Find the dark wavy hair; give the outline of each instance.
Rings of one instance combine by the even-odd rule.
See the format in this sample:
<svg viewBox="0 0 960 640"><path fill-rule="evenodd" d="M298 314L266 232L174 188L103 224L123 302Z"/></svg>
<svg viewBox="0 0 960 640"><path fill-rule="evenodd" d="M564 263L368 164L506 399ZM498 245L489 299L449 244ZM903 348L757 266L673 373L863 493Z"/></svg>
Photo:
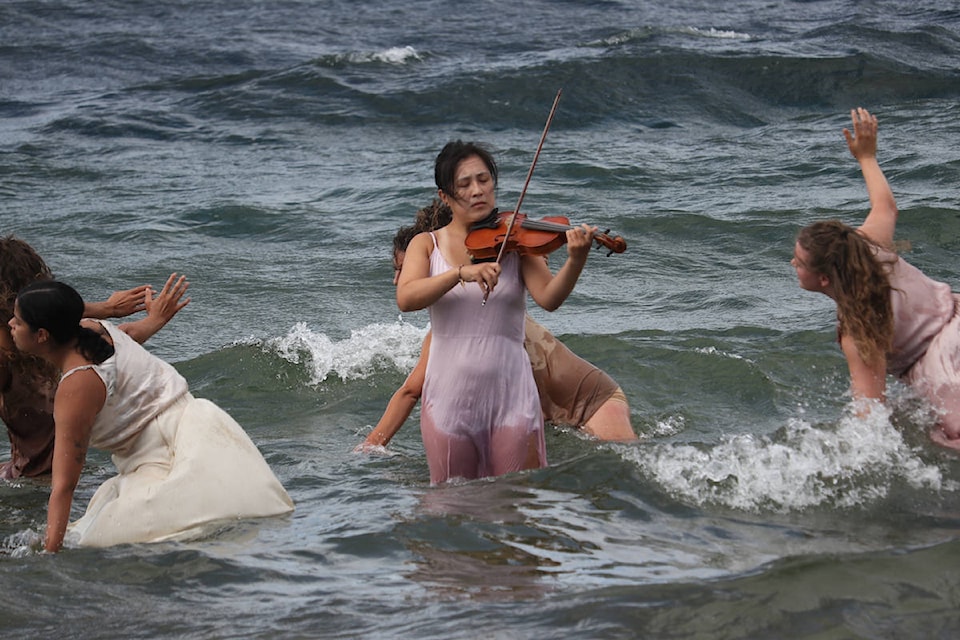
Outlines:
<svg viewBox="0 0 960 640"><path fill-rule="evenodd" d="M65 345L76 341L76 347L85 358L94 363L99 364L114 354L114 347L96 332L80 325L84 310L84 301L78 292L67 284L54 280L37 281L22 289L17 298L16 303L23 321L35 331L42 328L46 330L57 345Z"/></svg>
<svg viewBox="0 0 960 640"><path fill-rule="evenodd" d="M498 182L498 169L495 161L490 151L484 146L478 143L455 140L447 143L437 156L435 163L435 182L438 189L449 196L456 198L456 170L459 163L468 157L476 155L482 160L490 172L495 186Z"/></svg>
<svg viewBox="0 0 960 640"><path fill-rule="evenodd" d="M894 325L889 274L893 261L879 259L877 253L878 245L852 227L836 220L815 222L802 229L797 238L798 244L810 254L809 269L828 276L834 293L840 332L852 337L862 358L868 363L892 349Z"/></svg>
<svg viewBox="0 0 960 640"><path fill-rule="evenodd" d="M44 261L29 244L12 235L0 237L0 319L5 325L12 318L14 305L19 291L26 286L36 281L54 279L51 271Z"/></svg>

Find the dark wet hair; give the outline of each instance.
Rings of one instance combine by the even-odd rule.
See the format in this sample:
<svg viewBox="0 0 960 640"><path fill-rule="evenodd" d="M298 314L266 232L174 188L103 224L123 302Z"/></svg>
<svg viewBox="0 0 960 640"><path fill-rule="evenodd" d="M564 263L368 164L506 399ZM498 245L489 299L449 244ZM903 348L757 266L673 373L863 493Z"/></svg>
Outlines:
<svg viewBox="0 0 960 640"><path fill-rule="evenodd" d="M0 238L0 320L5 324L12 318L15 301L20 290L29 284L41 280L51 280L53 276L49 268L44 261L28 243L12 235Z"/></svg>
<svg viewBox="0 0 960 640"><path fill-rule="evenodd" d="M456 197L456 170L459 163L468 157L476 155L483 161L490 173L495 186L498 181L498 169L495 161L490 151L481 144L456 140L447 143L437 156L435 163L435 183L439 190L451 197Z"/></svg>
<svg viewBox="0 0 960 640"><path fill-rule="evenodd" d="M42 328L46 330L57 345L64 345L76 340L77 348L85 358L97 364L101 363L114 354L114 347L103 339L101 335L80 325L84 310L84 301L78 292L67 284L54 280L33 282L21 290L16 300L21 319L35 331Z"/></svg>

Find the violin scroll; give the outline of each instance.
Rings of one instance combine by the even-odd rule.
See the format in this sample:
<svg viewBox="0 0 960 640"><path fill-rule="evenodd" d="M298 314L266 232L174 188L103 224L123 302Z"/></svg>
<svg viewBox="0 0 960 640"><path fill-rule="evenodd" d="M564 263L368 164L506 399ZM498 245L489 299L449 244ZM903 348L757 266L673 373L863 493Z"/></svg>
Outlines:
<svg viewBox="0 0 960 640"><path fill-rule="evenodd" d="M614 253L623 253L627 248L625 240L620 236L610 237L610 228L601 233L595 234L594 239L598 243L598 247L603 246L610 250L607 254L607 258Z"/></svg>

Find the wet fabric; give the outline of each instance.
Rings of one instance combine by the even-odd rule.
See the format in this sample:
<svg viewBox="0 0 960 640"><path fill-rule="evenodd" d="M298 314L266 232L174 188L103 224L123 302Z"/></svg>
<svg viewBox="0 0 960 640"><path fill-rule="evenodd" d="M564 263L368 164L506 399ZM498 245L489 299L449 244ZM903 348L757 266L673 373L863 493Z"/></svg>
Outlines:
<svg viewBox="0 0 960 640"><path fill-rule="evenodd" d="M432 344L426 370L422 399L421 430L433 484L453 477L477 478L546 465L543 423L538 394L528 358L523 348L526 291L521 278L519 255L505 254L498 284L483 306L483 294L476 282L454 287L429 307L432 335ZM442 256L434 238L434 249L430 257L430 276L453 269Z"/></svg>
<svg viewBox="0 0 960 640"><path fill-rule="evenodd" d="M2 366L6 368L7 384L0 391L0 419L5 423L10 444L10 460L0 465L0 479L12 480L21 477L34 477L50 473L52 462L54 439L53 405L56 388L57 372L41 361L30 356L5 350L0 356Z"/></svg>
<svg viewBox="0 0 960 640"><path fill-rule="evenodd" d="M619 386L607 373L575 354L545 328L526 315L524 347L529 357L539 394L540 402L545 420L558 424L577 426L583 426L601 406L618 392Z"/></svg>
<svg viewBox="0 0 960 640"><path fill-rule="evenodd" d="M187 390L186 381L169 365L151 355L125 333L105 322L117 352L101 365L91 366L103 379L109 395L92 428L91 442L110 452L119 474L103 483L94 494L83 517L68 526L65 542L70 545L97 546L187 538L202 534L208 525L223 521L279 515L294 510L291 499L244 430L227 413L210 401L194 398ZM136 401L145 394L143 403Z"/></svg>

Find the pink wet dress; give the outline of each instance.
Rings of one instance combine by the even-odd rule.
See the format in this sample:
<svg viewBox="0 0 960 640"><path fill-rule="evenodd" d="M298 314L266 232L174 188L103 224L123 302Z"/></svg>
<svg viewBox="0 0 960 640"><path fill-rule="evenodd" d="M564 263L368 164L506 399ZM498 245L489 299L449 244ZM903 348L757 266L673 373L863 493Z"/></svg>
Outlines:
<svg viewBox="0 0 960 640"><path fill-rule="evenodd" d="M454 287L429 307L432 339L422 395L421 430L433 485L457 477L470 479L497 475L546 465L543 421L537 391L528 357L523 348L526 291L521 278L519 256L510 252L503 257L501 275L486 304L482 305L483 291L473 282ZM452 269L440 253L435 236L431 233L435 245L430 257L430 275L434 276Z"/></svg>
<svg viewBox="0 0 960 640"><path fill-rule="evenodd" d="M893 350L887 355L887 371L898 377L933 404L941 413L940 423L951 433L960 433L960 297L952 292L948 284L931 279L914 266L889 252L881 250L879 258L884 261L895 260L890 276L890 282L893 289L891 296L894 318Z"/></svg>

